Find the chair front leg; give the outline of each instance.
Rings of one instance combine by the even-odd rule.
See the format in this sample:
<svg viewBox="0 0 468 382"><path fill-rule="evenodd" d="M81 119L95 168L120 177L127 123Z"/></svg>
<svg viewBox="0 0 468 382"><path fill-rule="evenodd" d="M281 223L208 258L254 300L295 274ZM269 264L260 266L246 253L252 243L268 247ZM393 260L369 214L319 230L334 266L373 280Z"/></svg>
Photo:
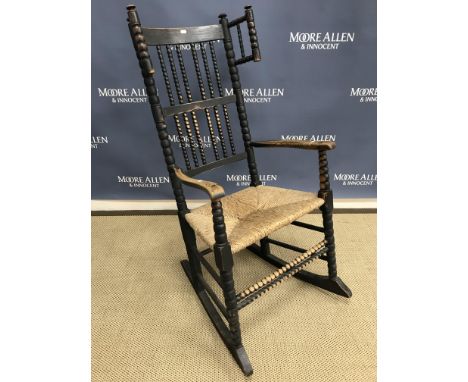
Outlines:
<svg viewBox="0 0 468 382"><path fill-rule="evenodd" d="M218 200L212 200L212 211L215 237L214 252L216 264L220 272L220 276L227 314L227 318L229 325L229 329L231 337L231 352L237 362L246 376L251 375L253 371L252 365L242 344L241 334L238 310L237 300L233 276L233 258L231 248L227 238L222 207L222 203Z"/></svg>
<svg viewBox="0 0 468 382"><path fill-rule="evenodd" d="M231 248L227 238L226 230L223 213L222 202L215 200L212 203L212 209L215 239L214 252L216 264L220 272L220 276L225 303L228 315L229 328L231 333L233 346L237 348L242 345L239 319L233 275L233 258Z"/></svg>

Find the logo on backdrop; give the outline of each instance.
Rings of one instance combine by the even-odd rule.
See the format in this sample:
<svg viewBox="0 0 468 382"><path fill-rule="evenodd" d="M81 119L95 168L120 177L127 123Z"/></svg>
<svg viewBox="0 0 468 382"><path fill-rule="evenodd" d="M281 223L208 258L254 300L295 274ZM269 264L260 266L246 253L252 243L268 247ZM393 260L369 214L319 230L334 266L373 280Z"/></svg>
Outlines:
<svg viewBox="0 0 468 382"><path fill-rule="evenodd" d="M285 88L243 88L242 91L244 98L244 103L271 103L273 98L279 97L283 97L285 92ZM225 96L233 95L233 88L225 88Z"/></svg>
<svg viewBox="0 0 468 382"><path fill-rule="evenodd" d="M226 181L229 182L233 182L235 183L237 187L249 186L250 184L251 179L250 174L227 174L226 177ZM268 185L266 184L276 183L278 179L278 175L276 174L259 174L259 180L261 181L262 185Z"/></svg>
<svg viewBox="0 0 468 382"><path fill-rule="evenodd" d="M377 174L372 174L366 173L360 174L362 173L351 174L347 173L343 174L344 173L338 173L340 174L335 173L333 179L334 181L342 183L343 186L374 186L377 182Z"/></svg>
<svg viewBox="0 0 468 382"><path fill-rule="evenodd" d="M120 183L127 184L131 188L159 188L159 184L169 183L170 181L168 176L117 176L117 182Z"/></svg>
<svg viewBox="0 0 468 382"><path fill-rule="evenodd" d="M330 134L320 134L318 135L281 135L281 140L292 140L311 141L331 141L336 142L336 135Z"/></svg>
<svg viewBox="0 0 468 382"><path fill-rule="evenodd" d="M177 134L170 134L169 136L169 140L173 143L177 143L179 147L182 147L182 143L183 143L184 143L185 147L190 147L190 141L187 135L182 136L182 142L181 141L181 140ZM210 148L212 145L212 141L210 136L208 135L203 135L205 136L201 136L202 146L204 148ZM193 145L195 147L199 147L197 140L195 136L192 137ZM215 135L215 142L217 143L221 141L219 137Z"/></svg>
<svg viewBox="0 0 468 382"><path fill-rule="evenodd" d="M350 96L359 98L359 102L363 103L372 102L376 102L377 100L377 88L361 88L357 87L359 88L351 88L350 92Z"/></svg>
<svg viewBox="0 0 468 382"><path fill-rule="evenodd" d="M97 149L100 145L104 144L108 144L109 140L108 141L108 136L91 136L91 148L93 149Z"/></svg>
<svg viewBox="0 0 468 382"><path fill-rule="evenodd" d="M110 99L112 103L143 103L147 102L147 96L145 88L97 88L99 98L100 97L104 97Z"/></svg>
<svg viewBox="0 0 468 382"><path fill-rule="evenodd" d="M289 42L297 44L301 50L337 50L343 45L355 43L355 32L290 32L289 38Z"/></svg>
<svg viewBox="0 0 468 382"><path fill-rule="evenodd" d="M193 46L196 51L201 50L201 44L206 49L210 49L209 44L208 42L203 42L202 44L199 43L194 43ZM180 44L179 46L182 51L186 50L190 51L191 49L191 44ZM223 40L213 40L214 43L218 44L223 42ZM176 48L173 46L168 46L171 51L176 51Z"/></svg>

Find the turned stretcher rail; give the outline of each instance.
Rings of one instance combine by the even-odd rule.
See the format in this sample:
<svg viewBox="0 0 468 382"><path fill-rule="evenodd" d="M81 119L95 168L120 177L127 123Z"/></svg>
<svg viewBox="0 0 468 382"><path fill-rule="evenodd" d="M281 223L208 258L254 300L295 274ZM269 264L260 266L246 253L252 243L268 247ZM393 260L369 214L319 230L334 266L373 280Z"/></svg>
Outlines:
<svg viewBox="0 0 468 382"><path fill-rule="evenodd" d="M241 309L249 304L269 290L295 274L313 260L318 258L327 252L326 241L322 240L313 247L305 252L282 267L278 269L268 276L250 286L236 296L238 309Z"/></svg>
<svg viewBox="0 0 468 382"><path fill-rule="evenodd" d="M206 281L201 274L198 274L197 277L198 281L202 284L208 294L210 298L215 304L224 317L227 318L229 317L226 307L220 300L209 284Z"/></svg>
<svg viewBox="0 0 468 382"><path fill-rule="evenodd" d="M216 271L214 269L208 262L204 257L200 256L199 257L201 263L210 274L213 278L218 284L218 285L222 287L222 285L220 277Z"/></svg>
<svg viewBox="0 0 468 382"><path fill-rule="evenodd" d="M303 253L307 251L306 249L287 243L276 240L269 238L264 239L269 243L288 249L296 252Z"/></svg>
<svg viewBox="0 0 468 382"><path fill-rule="evenodd" d="M291 224L296 226L312 230L319 232L324 232L324 228L322 227L307 223L299 221L293 221Z"/></svg>

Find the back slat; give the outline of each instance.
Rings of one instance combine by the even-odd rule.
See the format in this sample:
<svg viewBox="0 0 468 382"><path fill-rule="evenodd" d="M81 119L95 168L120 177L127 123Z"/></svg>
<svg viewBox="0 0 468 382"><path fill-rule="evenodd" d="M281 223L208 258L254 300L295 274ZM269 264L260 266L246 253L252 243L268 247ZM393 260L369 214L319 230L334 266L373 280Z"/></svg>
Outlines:
<svg viewBox="0 0 468 382"><path fill-rule="evenodd" d="M231 103L235 103L236 99L234 95L229 95L231 96L219 97L198 101L193 101L193 102L180 105L175 105L164 108L164 115L167 117L172 116L186 112L190 112L199 110L203 110L207 108L213 107L217 105L224 105Z"/></svg>
<svg viewBox="0 0 468 382"><path fill-rule="evenodd" d="M211 40L209 43L212 60L218 89L219 95L221 97L223 97L223 92L220 74L215 51L213 42ZM230 122L229 114L227 107L224 103L223 105L223 111L224 117L226 124L226 128L228 135L229 140L232 154L235 155L236 153ZM234 101L235 103L235 97L233 94Z"/></svg>
<svg viewBox="0 0 468 382"><path fill-rule="evenodd" d="M206 165L187 171L185 171L185 174L192 177L199 174L203 172L209 171L222 166L239 161L243 160L247 158L247 154L246 152L242 152L242 153L230 156L230 157L225 158L215 161L211 162Z"/></svg>
<svg viewBox="0 0 468 382"><path fill-rule="evenodd" d="M160 63L167 92L170 105L173 106L175 105L175 102L170 82L161 48L160 46L157 46L157 52ZM181 146L183 154L184 159L187 169L191 169L191 165L187 151L186 144L182 130L181 124L178 115L174 115L174 119L176 126L176 128Z"/></svg>
<svg viewBox="0 0 468 382"><path fill-rule="evenodd" d="M195 44L190 44L191 50L192 55L195 67L196 74L198 82L199 88L201 95L203 101L207 99L202 77L199 63L197 53L195 48ZM204 111L206 118L210 134L211 141L216 160L219 160L220 158L217 146L216 136L215 136L212 122L210 113L208 108L204 108Z"/></svg>
<svg viewBox="0 0 468 382"><path fill-rule="evenodd" d="M162 45L183 44L204 42L212 40L222 40L224 37L221 25L210 25L208 26L177 28L141 28L146 41L147 45Z"/></svg>

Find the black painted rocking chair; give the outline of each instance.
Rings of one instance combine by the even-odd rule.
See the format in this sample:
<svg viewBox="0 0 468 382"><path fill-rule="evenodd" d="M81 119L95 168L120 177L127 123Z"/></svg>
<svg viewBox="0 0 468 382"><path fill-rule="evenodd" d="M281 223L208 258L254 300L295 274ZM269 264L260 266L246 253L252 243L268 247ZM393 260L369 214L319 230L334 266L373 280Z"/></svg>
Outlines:
<svg viewBox="0 0 468 382"><path fill-rule="evenodd" d="M128 25L146 87L148 98L165 159L177 205L180 224L188 258L182 262L182 266L214 326L244 373L248 376L254 371L242 344L238 312L265 292L291 276L345 297L351 297L351 292L337 275L332 215L333 201L328 172L327 151L335 148L335 142L287 141L270 141L252 142L237 67L250 61L261 61L252 7L247 6L242 17L229 21L225 14L219 15L219 24L199 27L171 28L142 28L135 6L129 5L128 9ZM254 147L292 148L318 151L320 185L319 194L261 185L254 154ZM242 291L236 292L233 278L234 254L246 248L277 267L276 271ZM250 176L250 187L226 196L223 187L215 183L194 178L197 174L241 160L246 160ZM271 239L268 235L289 224L323 233L325 238L310 249L303 249L291 244ZM188 210L182 184L204 190L209 196L212 202L192 210ZM155 46L169 105L162 107L155 80L155 72L149 51L150 46ZM232 90L232 95L224 95L220 69L215 50L217 44L223 46ZM170 122L174 124L180 143L181 158L185 163L185 171L176 165L176 154L172 146L168 128ZM301 253L294 261L287 262L270 253L270 243ZM304 271L303 267L317 258L328 263L328 275L324 276ZM235 131L228 107L235 104L241 133L243 151L237 154ZM323 228L295 220L318 208L322 211ZM224 303L219 299L203 276L202 268L206 270L223 290ZM236 59L230 28L237 28L241 58ZM247 27L252 54L246 56L241 27ZM201 132L203 120L208 129L211 159ZM214 253L218 273L203 256ZM191 89L197 83L201 99L195 99ZM184 54L189 54L193 72L188 69Z"/></svg>

